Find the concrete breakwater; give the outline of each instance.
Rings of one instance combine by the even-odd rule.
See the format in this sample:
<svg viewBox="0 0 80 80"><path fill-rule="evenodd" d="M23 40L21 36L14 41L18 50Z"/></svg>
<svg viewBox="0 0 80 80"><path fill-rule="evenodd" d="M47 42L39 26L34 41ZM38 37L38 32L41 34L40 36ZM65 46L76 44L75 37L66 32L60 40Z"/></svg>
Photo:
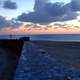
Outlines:
<svg viewBox="0 0 80 80"><path fill-rule="evenodd" d="M1 38L0 43L0 80L13 80L14 75L16 68L17 62L18 64L18 60L20 56L20 55L23 45L24 42L22 40L18 40L12 39L13 40L8 39L4 40L5 39L2 40Z"/></svg>

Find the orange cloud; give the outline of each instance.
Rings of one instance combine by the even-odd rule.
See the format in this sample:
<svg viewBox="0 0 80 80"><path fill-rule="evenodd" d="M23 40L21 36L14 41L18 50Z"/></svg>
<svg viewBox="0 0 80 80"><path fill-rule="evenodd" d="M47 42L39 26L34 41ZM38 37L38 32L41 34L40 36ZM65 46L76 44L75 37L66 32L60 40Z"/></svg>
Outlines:
<svg viewBox="0 0 80 80"><path fill-rule="evenodd" d="M20 27L15 29L6 28L8 29L6 29L0 30L0 34L80 34L80 29L78 28L73 28L75 27L68 29L62 28L58 28L54 29L53 27L47 28L47 27L33 28L30 27L26 28L23 26Z"/></svg>

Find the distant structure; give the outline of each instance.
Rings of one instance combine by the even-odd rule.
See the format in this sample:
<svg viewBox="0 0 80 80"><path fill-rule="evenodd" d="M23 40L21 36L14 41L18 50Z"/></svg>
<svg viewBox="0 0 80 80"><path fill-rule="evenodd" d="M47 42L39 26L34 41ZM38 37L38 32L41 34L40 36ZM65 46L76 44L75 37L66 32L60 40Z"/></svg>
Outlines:
<svg viewBox="0 0 80 80"><path fill-rule="evenodd" d="M37 12L44 10L44 8L46 4L46 2L47 4L49 0L35 0L34 10Z"/></svg>
<svg viewBox="0 0 80 80"><path fill-rule="evenodd" d="M30 37L21 37L20 40L25 41L30 41Z"/></svg>
<svg viewBox="0 0 80 80"><path fill-rule="evenodd" d="M11 35L10 33L9 38L12 39L13 37L12 33Z"/></svg>

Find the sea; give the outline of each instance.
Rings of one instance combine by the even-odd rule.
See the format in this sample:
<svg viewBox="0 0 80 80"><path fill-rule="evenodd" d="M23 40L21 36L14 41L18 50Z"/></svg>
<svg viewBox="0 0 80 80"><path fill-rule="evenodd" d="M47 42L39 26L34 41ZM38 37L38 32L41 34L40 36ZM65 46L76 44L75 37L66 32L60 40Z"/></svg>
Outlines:
<svg viewBox="0 0 80 80"><path fill-rule="evenodd" d="M80 41L80 34L37 34L39 35L35 34L37 35L0 35L0 39L20 39L22 37L30 37L31 40L44 40L57 41Z"/></svg>

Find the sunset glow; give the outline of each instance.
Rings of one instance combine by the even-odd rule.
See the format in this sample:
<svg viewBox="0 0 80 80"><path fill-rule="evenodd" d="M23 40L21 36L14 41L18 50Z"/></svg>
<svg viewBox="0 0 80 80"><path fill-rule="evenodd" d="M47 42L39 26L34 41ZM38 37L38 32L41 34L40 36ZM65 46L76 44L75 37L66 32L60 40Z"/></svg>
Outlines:
<svg viewBox="0 0 80 80"><path fill-rule="evenodd" d="M46 1L40 0L31 0L27 2L25 1L27 0L21 0L21 2L18 0L9 1L5 0L2 0L1 5L2 5L4 6L0 6L1 10L0 17L0 34L80 34L80 9L79 0L53 0L55 1L51 0L44 0ZM3 3L8 3L11 5L5 4ZM75 2L75 6L74 4Z"/></svg>
<svg viewBox="0 0 80 80"><path fill-rule="evenodd" d="M54 27L49 28L45 27L45 28L40 27L42 28L26 28L22 26L20 28L12 29L6 29L0 30L1 33L8 34L80 34L80 28L70 28L66 29L62 28L52 28Z"/></svg>

